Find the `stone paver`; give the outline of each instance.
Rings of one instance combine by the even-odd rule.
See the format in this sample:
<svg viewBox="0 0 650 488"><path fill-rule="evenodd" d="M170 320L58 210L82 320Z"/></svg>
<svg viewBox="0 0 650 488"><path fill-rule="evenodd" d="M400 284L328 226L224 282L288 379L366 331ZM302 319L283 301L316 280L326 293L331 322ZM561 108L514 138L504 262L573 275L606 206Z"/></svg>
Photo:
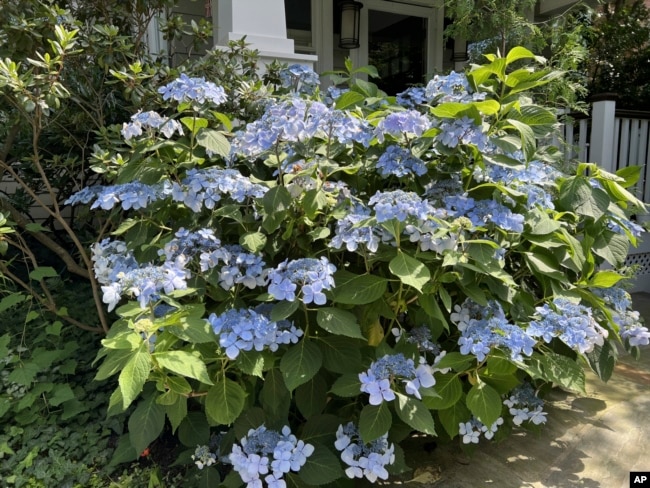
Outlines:
<svg viewBox="0 0 650 488"><path fill-rule="evenodd" d="M384 484L384 486L418 486L424 488L465 488L484 487L507 488L553 488L576 487L599 488L628 488L630 471L650 471L650 348L645 348L638 362L623 352L610 382L604 383L589 372L587 378L587 397L580 397L555 389L547 398L548 422L539 434L523 430L515 430L510 437L499 443L486 444L485 440L470 458L464 454L457 442L436 447L429 439L414 439L405 447L407 464L415 469L411 476ZM634 294L635 306L650 324L650 294Z"/></svg>

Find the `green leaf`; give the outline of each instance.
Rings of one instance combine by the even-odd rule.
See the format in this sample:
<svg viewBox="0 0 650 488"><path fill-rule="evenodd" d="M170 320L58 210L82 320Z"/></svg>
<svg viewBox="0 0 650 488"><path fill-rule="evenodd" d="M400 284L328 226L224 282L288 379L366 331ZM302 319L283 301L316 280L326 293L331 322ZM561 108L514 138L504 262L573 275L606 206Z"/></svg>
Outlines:
<svg viewBox="0 0 650 488"><path fill-rule="evenodd" d="M322 354L318 346L311 341L303 339L297 344L289 348L283 356L280 363L280 369L283 375L284 380L288 390L292 391L298 386L310 380L318 371L322 365Z"/></svg>
<svg viewBox="0 0 650 488"><path fill-rule="evenodd" d="M244 373L252 376L256 376L262 378L267 357L266 355L267 351L261 352L251 350L253 351L240 351L237 357L236 362L237 367Z"/></svg>
<svg viewBox="0 0 650 488"><path fill-rule="evenodd" d="M132 445L137 453L142 453L162 432L164 426L165 416L164 408L160 405L156 403L156 396L153 395L141 401L129 418L128 424L129 436Z"/></svg>
<svg viewBox="0 0 650 488"><path fill-rule="evenodd" d="M498 113L501 107L501 105L495 100L484 100L482 101L473 102L472 105L476 107L479 111L486 115L494 115Z"/></svg>
<svg viewBox="0 0 650 488"><path fill-rule="evenodd" d="M358 374L341 374L335 381L330 390L334 394L341 397L357 397L361 392L360 390L361 384Z"/></svg>
<svg viewBox="0 0 650 488"><path fill-rule="evenodd" d="M266 245L267 239L266 235L260 232L249 232L242 235L239 240L239 244L245 249L250 252L256 254L260 253Z"/></svg>
<svg viewBox="0 0 650 488"><path fill-rule="evenodd" d="M189 352L178 350L176 351L170 351L155 353L154 357L158 364L164 368L180 375L196 379L208 385L213 385L208 374L205 363L198 357Z"/></svg>
<svg viewBox="0 0 650 488"><path fill-rule="evenodd" d="M185 395L189 394L192 390L192 388L188 381L182 376L168 376L165 383L169 390L174 392L179 395Z"/></svg>
<svg viewBox="0 0 650 488"><path fill-rule="evenodd" d="M359 432L364 443L368 443L380 437L388 432L392 424L392 417L387 402L383 402L379 405L366 405L362 410L359 419Z"/></svg>
<svg viewBox="0 0 650 488"><path fill-rule="evenodd" d="M203 147L212 153L226 158L229 156L230 150L230 143L222 133L215 130L205 129L201 129L196 136L196 142Z"/></svg>
<svg viewBox="0 0 650 488"><path fill-rule="evenodd" d="M319 309L317 313L317 322L320 327L333 334L338 335L365 340L355 315L350 312L336 308L326 307Z"/></svg>
<svg viewBox="0 0 650 488"><path fill-rule="evenodd" d="M189 316L187 317L181 317L179 325L165 326L165 331L169 332L173 335L183 340L192 344L201 344L217 342L217 338L208 321L201 317L193 316Z"/></svg>
<svg viewBox="0 0 650 488"><path fill-rule="evenodd" d="M183 117L179 120L192 132L196 132L200 129L208 127L208 122L205 118L187 117Z"/></svg>
<svg viewBox="0 0 650 488"><path fill-rule="evenodd" d="M570 391L581 393L585 393L585 374L583 368L574 360L566 356L546 351L543 355L539 353L534 353L533 356L523 363L518 363L518 366L536 379L541 379L548 382L554 383Z"/></svg>
<svg viewBox="0 0 650 488"><path fill-rule="evenodd" d="M139 454L131 443L128 433L119 437L116 447L112 454L111 459L108 465L110 467L123 463L134 461L138 459Z"/></svg>
<svg viewBox="0 0 650 488"><path fill-rule="evenodd" d="M592 218L596 220L600 219L606 212L610 202L608 195L602 190L593 187L588 183L588 178L580 176L573 176L563 181L560 188L559 201L560 209L573 212L577 214Z"/></svg>
<svg viewBox="0 0 650 488"><path fill-rule="evenodd" d="M300 304L299 300L290 301L280 301L274 305L270 315L271 320L276 322L287 318L291 316L298 308Z"/></svg>
<svg viewBox="0 0 650 488"><path fill-rule="evenodd" d="M526 124L514 119L508 119L508 122L519 132L521 140L521 148L526 158L526 162L532 160L536 151L536 143L535 134L532 128Z"/></svg>
<svg viewBox="0 0 650 488"><path fill-rule="evenodd" d="M122 397L123 405L123 409L126 409L137 397L141 393L148 378L151 367L151 356L148 350L148 344L142 343L139 349L134 352L130 360L127 362L119 376L118 382Z"/></svg>
<svg viewBox="0 0 650 488"><path fill-rule="evenodd" d="M243 410L245 404L246 394L240 385L227 377L216 382L208 391L205 402L205 410L208 420L215 425L228 425L234 422Z"/></svg>
<svg viewBox="0 0 650 488"><path fill-rule="evenodd" d="M38 267L29 273L30 279L37 281L39 281L45 278L55 277L59 276L57 272L51 267Z"/></svg>
<svg viewBox="0 0 650 488"><path fill-rule="evenodd" d="M624 235L606 231L599 234L592 246L593 252L598 256L604 259L613 266L618 267L622 265L627 257L629 248L629 242L626 236Z"/></svg>
<svg viewBox="0 0 650 488"><path fill-rule="evenodd" d="M396 393L395 411L400 419L408 425L419 432L425 433L431 435L436 435L434 421L429 410L421 401L407 396L400 393Z"/></svg>
<svg viewBox="0 0 650 488"><path fill-rule="evenodd" d="M523 59L535 59L536 57L532 52L525 48L520 46L516 46L511 49L506 56L506 62L508 65L518 60Z"/></svg>
<svg viewBox="0 0 650 488"><path fill-rule="evenodd" d="M588 283L589 287L602 288L609 288L613 286L621 280L624 277L618 273L614 271L599 271L592 276Z"/></svg>
<svg viewBox="0 0 650 488"><path fill-rule="evenodd" d="M309 485L316 486L324 485L332 482L344 476L338 456L322 445L318 444L313 444L314 448L312 455L307 458L306 462L300 469L298 475L300 479Z"/></svg>
<svg viewBox="0 0 650 488"><path fill-rule="evenodd" d="M336 109L341 110L351 106L359 104L365 100L365 96L360 93L352 91L349 91L342 94L336 101L335 105Z"/></svg>
<svg viewBox="0 0 650 488"><path fill-rule="evenodd" d="M52 391L52 395L49 399L49 404L56 406L60 405L65 402L71 400L75 398L75 394L69 384L65 383L63 384L56 384Z"/></svg>
<svg viewBox="0 0 650 488"><path fill-rule="evenodd" d="M133 353L132 350L118 349L116 350L108 350L104 360L98 369L95 378L96 381L101 381L121 371L130 359Z"/></svg>
<svg viewBox="0 0 650 488"><path fill-rule="evenodd" d="M459 401L462 396L463 389L461 381L456 374L451 373L436 377L436 382L434 389L438 396L426 396L423 398L423 402L426 407L433 410L443 410L449 408Z"/></svg>
<svg viewBox="0 0 650 488"><path fill-rule="evenodd" d="M585 354L592 369L602 381L608 381L612 376L617 359L617 354L616 350L609 341L605 341L603 346L596 345L592 351Z"/></svg>
<svg viewBox="0 0 650 488"><path fill-rule="evenodd" d="M328 203L328 198L323 190L316 189L312 189L305 192L302 202L302 206L306 216L311 220L314 220L318 213L318 211L326 207Z"/></svg>
<svg viewBox="0 0 650 488"><path fill-rule="evenodd" d="M210 427L203 412L190 411L181 423L178 429L178 438L182 444L193 449L198 445L208 443L210 436Z"/></svg>
<svg viewBox="0 0 650 488"><path fill-rule="evenodd" d="M323 353L323 364L324 368L331 372L343 374L348 373L357 373L363 371L364 368L362 363L361 348L365 342L352 340L343 336L330 336L320 338L319 344Z"/></svg>
<svg viewBox="0 0 650 488"><path fill-rule="evenodd" d="M324 410L327 402L327 384L321 375L316 375L312 379L298 387L295 392L295 399L296 405L303 416L306 418L319 414Z"/></svg>
<svg viewBox="0 0 650 488"><path fill-rule="evenodd" d="M166 413L172 427L172 433L175 433L178 428L184 419L187 415L187 397L177 395L176 401L172 404L164 407Z"/></svg>
<svg viewBox="0 0 650 488"><path fill-rule="evenodd" d="M265 213L263 224L264 229L269 233L272 233L279 229L285 219L287 213L291 206L293 200L288 190L283 186L276 186L267 192L262 199L262 202Z"/></svg>
<svg viewBox="0 0 650 488"><path fill-rule="evenodd" d="M260 403L264 409L274 415L278 415L284 406L288 405L290 394L285 384L279 369L275 368L267 372L264 383L260 392L259 399Z"/></svg>
<svg viewBox="0 0 650 488"><path fill-rule="evenodd" d="M238 417L233 426L233 429L236 439L241 439L246 436L250 429L255 429L262 425L267 423L268 418L264 410L259 407L254 407L252 408L248 408Z"/></svg>
<svg viewBox="0 0 650 488"><path fill-rule="evenodd" d="M526 252L528 253L522 253L532 272L540 274L558 280L563 281L566 279L566 275L561 271L560 271L558 263L550 257L540 253Z"/></svg>
<svg viewBox="0 0 650 488"><path fill-rule="evenodd" d="M386 291L388 280L384 278L368 274L362 275L358 275L345 271L338 271L334 276L336 285L332 292L333 300L338 303L342 304L361 305L372 303L382 297Z"/></svg>
<svg viewBox="0 0 650 488"><path fill-rule="evenodd" d="M464 355L458 352L452 352L446 354L436 365L436 369L443 369L450 368L457 372L462 372L467 371L474 361L473 357L468 355Z"/></svg>
<svg viewBox="0 0 650 488"><path fill-rule="evenodd" d="M500 417L502 409L502 402L499 393L493 388L485 383L481 382L472 387L468 393L466 401L467 406L474 416L484 424L490 426Z"/></svg>
<svg viewBox="0 0 650 488"><path fill-rule="evenodd" d="M205 467L201 470L201 474L199 480L198 488L211 488L219 486L221 482L221 476L217 468L211 466L209 467Z"/></svg>
<svg viewBox="0 0 650 488"><path fill-rule="evenodd" d="M396 276L398 276L404 284L409 285L421 292L422 292L422 287L430 280L431 276L427 267L421 262L402 252L398 252L397 256L390 261L389 266L390 271Z"/></svg>
<svg viewBox="0 0 650 488"><path fill-rule="evenodd" d="M314 444L318 443L328 445L332 445L335 440L335 433L338 427L342 422L340 418L331 414L325 414L321 415L316 415L307 419L303 426L301 436L301 440Z"/></svg>

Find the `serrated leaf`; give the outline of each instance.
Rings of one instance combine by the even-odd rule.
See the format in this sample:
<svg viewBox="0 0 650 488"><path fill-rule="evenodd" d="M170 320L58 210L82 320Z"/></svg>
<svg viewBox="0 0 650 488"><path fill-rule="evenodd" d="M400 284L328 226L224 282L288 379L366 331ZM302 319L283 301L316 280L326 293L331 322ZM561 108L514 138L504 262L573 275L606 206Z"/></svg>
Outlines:
<svg viewBox="0 0 650 488"><path fill-rule="evenodd" d="M365 340L355 315L350 312L341 309L328 307L320 308L317 313L317 322L320 327L333 334L338 335Z"/></svg>
<svg viewBox="0 0 650 488"><path fill-rule="evenodd" d="M360 93L352 91L348 91L340 95L337 99L335 105L336 109L341 110L346 108L360 103L364 101L365 97Z"/></svg>
<svg viewBox="0 0 650 488"><path fill-rule="evenodd" d="M193 449L198 445L208 443L210 436L210 427L203 412L189 412L179 426L177 434L178 438L182 444Z"/></svg>
<svg viewBox="0 0 650 488"><path fill-rule="evenodd" d="M118 382L122 397L123 405L123 409L126 409L138 396L142 391L145 384L148 378L151 367L151 358L147 344L143 343L139 349L134 352L130 360L127 362L119 376Z"/></svg>
<svg viewBox="0 0 650 488"><path fill-rule="evenodd" d="M205 363L198 357L186 351L176 350L178 351L167 351L154 354L154 357L160 366L179 375L196 379L207 385L213 384L209 377Z"/></svg>
<svg viewBox="0 0 650 488"><path fill-rule="evenodd" d="M602 288L609 288L613 286L621 280L624 277L618 273L614 271L599 271L592 276L588 283L589 287Z"/></svg>
<svg viewBox="0 0 650 488"><path fill-rule="evenodd" d="M436 365L436 369L443 369L450 368L458 372L463 372L469 369L469 368L473 363L475 359L471 356L462 354L458 352L452 352L446 354Z"/></svg>
<svg viewBox="0 0 650 488"><path fill-rule="evenodd" d="M418 260L402 252L399 252L396 257L391 260L389 264L389 270L405 284L411 286L421 292L422 292L422 288L431 278L430 272L424 264Z"/></svg>
<svg viewBox="0 0 650 488"><path fill-rule="evenodd" d="M316 415L307 419L303 426L301 436L301 440L314 444L318 443L326 445L333 445L335 438L335 433L339 425L342 425L342 420L337 416L330 414L324 414L322 415Z"/></svg>
<svg viewBox="0 0 650 488"><path fill-rule="evenodd" d="M298 300L290 301L280 301L274 305L270 315L271 320L276 322L287 318L291 316L299 307L300 302Z"/></svg>
<svg viewBox="0 0 650 488"><path fill-rule="evenodd" d="M320 339L319 344L323 353L323 367L329 371L340 374L361 372L364 368L362 363L361 348L364 342L352 340L343 336L328 336Z"/></svg>
<svg viewBox="0 0 650 488"><path fill-rule="evenodd" d="M369 443L387 433L391 427L392 421L392 417L387 402L383 402L379 405L366 405L362 410L359 419L359 432L364 443Z"/></svg>
<svg viewBox="0 0 650 488"><path fill-rule="evenodd" d="M321 375L316 375L312 379L298 387L295 392L295 399L296 405L303 416L307 418L321 413L325 407L327 402L327 384Z"/></svg>
<svg viewBox="0 0 650 488"><path fill-rule="evenodd" d="M344 476L338 457L323 445L317 444L313 444L314 448L314 452L307 458L306 462L300 469L298 475L300 479L309 485L316 486L324 485L332 482Z"/></svg>
<svg viewBox="0 0 650 488"><path fill-rule="evenodd" d="M612 376L617 359L617 354L616 350L609 341L605 341L603 346L596 345L592 351L585 354L593 371L595 372L602 381L608 381Z"/></svg>
<svg viewBox="0 0 650 488"><path fill-rule="evenodd" d="M239 384L232 380L225 378L216 382L208 391L205 402L205 412L209 421L216 425L228 425L234 422L243 410L245 403L246 393Z"/></svg>
<svg viewBox="0 0 650 488"><path fill-rule="evenodd" d="M417 431L431 435L436 435L434 421L430 412L421 401L407 396L400 393L396 393L395 410L399 418L408 425Z"/></svg>
<svg viewBox="0 0 650 488"><path fill-rule="evenodd" d="M110 467L115 466L119 464L133 461L137 459L139 454L132 445L128 434L123 434L119 439L116 447L112 454L111 459L108 465Z"/></svg>
<svg viewBox="0 0 650 488"><path fill-rule="evenodd" d="M130 417L128 422L129 438L133 447L137 453L141 453L147 447L160 435L164 427L165 415L164 408L160 405L156 403L156 396L153 395L140 402Z"/></svg>
<svg viewBox="0 0 650 488"><path fill-rule="evenodd" d="M427 408L434 410L441 410L449 408L459 401L462 396L463 388L461 381L456 374L447 374L436 377L436 382L434 389L438 396L426 396L423 398L423 402Z"/></svg>
<svg viewBox="0 0 650 488"><path fill-rule="evenodd" d="M196 142L203 147L212 153L226 158L229 156L230 150L230 143L222 133L216 130L202 129L196 134Z"/></svg>
<svg viewBox="0 0 650 488"><path fill-rule="evenodd" d="M341 397L357 397L361 392L360 390L361 384L358 374L341 374L335 381L330 390L334 394Z"/></svg>
<svg viewBox="0 0 650 488"><path fill-rule="evenodd" d="M172 427L172 433L175 433L178 428L187 415L187 397L177 395L176 401L169 405L164 406L165 411L168 418Z"/></svg>
<svg viewBox="0 0 650 488"><path fill-rule="evenodd" d="M344 271L338 271L334 276L336 285L332 292L333 300L338 303L356 305L362 305L372 303L382 297L386 291L388 280L384 278L368 274L364 275L358 275Z"/></svg>
<svg viewBox="0 0 650 488"><path fill-rule="evenodd" d="M259 400L263 408L274 415L278 414L282 406L287 404L290 398L290 394L285 384L279 369L275 368L267 372L264 383L260 392Z"/></svg>
<svg viewBox="0 0 650 488"><path fill-rule="evenodd" d="M275 232L282 224L293 200L288 190L283 186L276 186L268 191L262 199L265 215L263 222L263 226L266 231L270 233Z"/></svg>
<svg viewBox="0 0 650 488"><path fill-rule="evenodd" d="M298 343L289 348L283 356L280 362L280 368L286 385L288 390L292 391L298 386L310 380L318 371L322 365L322 354L318 346L311 341L303 339Z"/></svg>
<svg viewBox="0 0 650 488"><path fill-rule="evenodd" d="M485 383L481 382L473 386L467 394L466 403L467 406L474 416L484 424L490 426L500 417L502 409L502 402L499 393L493 388Z"/></svg>
<svg viewBox="0 0 650 488"><path fill-rule="evenodd" d="M508 119L508 122L519 132L521 141L521 149L524 154L527 162L528 161L532 160L536 151L536 140L534 131L530 126L515 119Z"/></svg>
<svg viewBox="0 0 650 488"><path fill-rule="evenodd" d="M267 416L264 409L257 407L247 409L238 417L233 426L234 435L236 439L241 439L246 436L250 429L256 429L267 422Z"/></svg>
<svg viewBox="0 0 650 488"><path fill-rule="evenodd" d="M266 245L267 239L266 235L260 232L249 232L242 235L239 240L239 244L245 249L250 252L256 254L260 253Z"/></svg>

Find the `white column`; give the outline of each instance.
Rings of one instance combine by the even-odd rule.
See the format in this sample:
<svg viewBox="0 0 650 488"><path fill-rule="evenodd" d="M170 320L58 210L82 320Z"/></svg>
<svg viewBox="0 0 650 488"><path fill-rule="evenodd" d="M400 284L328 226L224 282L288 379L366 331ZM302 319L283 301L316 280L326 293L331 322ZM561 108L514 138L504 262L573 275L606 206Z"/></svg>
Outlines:
<svg viewBox="0 0 650 488"><path fill-rule="evenodd" d="M616 104L615 100L610 97L604 97L593 102L592 107L592 119L591 136L589 152L589 161L596 163L606 171L614 173L616 167L614 147L615 131L615 118Z"/></svg>
<svg viewBox="0 0 650 488"><path fill-rule="evenodd" d="M217 45L225 46L230 41L240 40L244 35L250 48L259 50L261 63L265 65L275 59L282 62L303 64L312 67L318 57L294 53L294 40L287 38L284 0L218 0L218 7L216 13L216 39Z"/></svg>

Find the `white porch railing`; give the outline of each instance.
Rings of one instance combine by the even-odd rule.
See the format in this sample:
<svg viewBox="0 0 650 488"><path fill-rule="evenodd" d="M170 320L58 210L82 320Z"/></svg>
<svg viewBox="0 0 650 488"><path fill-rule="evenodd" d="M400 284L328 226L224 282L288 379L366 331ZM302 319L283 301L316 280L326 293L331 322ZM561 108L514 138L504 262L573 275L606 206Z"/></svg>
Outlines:
<svg viewBox="0 0 650 488"><path fill-rule="evenodd" d="M614 172L625 167L638 165L642 167L641 176L635 188L636 196L650 205L650 112L623 110L617 110L615 100L604 98L593 102L591 116L577 115L568 118L572 122L563 124L563 135L567 145L565 158L596 163L607 171ZM632 248L625 264L638 266L638 272L633 291L641 291L650 292L650 237L646 237L637 248ZM650 214L636 215L638 223L650 221Z"/></svg>

